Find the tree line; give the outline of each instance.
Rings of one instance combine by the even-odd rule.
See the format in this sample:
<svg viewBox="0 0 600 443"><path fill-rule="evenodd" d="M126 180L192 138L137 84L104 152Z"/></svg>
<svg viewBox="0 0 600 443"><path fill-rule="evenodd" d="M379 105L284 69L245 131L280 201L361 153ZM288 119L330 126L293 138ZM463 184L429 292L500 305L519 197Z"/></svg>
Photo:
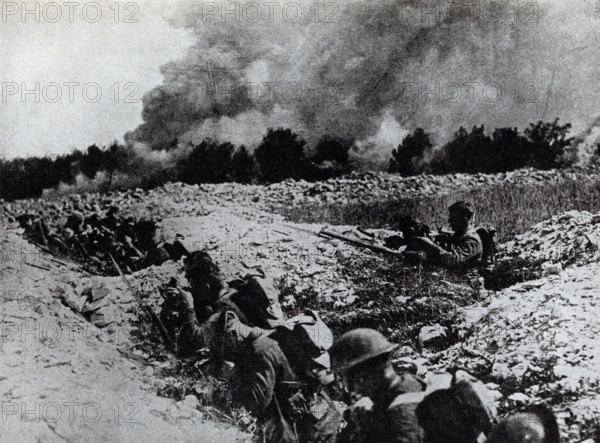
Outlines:
<svg viewBox="0 0 600 443"><path fill-rule="evenodd" d="M417 128L405 138L397 148L392 151L388 172L397 173L406 176L410 176L428 173L437 175L455 173L500 173L522 168L551 169L568 167L576 161L576 151L571 149L573 138L567 137L571 124L560 125L557 118L554 122L544 122L530 123L521 135L516 128L496 128L491 135L485 133L484 126L474 126L470 132L461 126L454 134L453 138L439 149L434 149L430 134L421 128Z"/></svg>
<svg viewBox="0 0 600 443"><path fill-rule="evenodd" d="M349 173L360 165L351 159L351 151L356 148L354 140L325 134L311 150L307 150L307 142L289 128L270 128L254 152L243 145L237 147L230 143L206 139L199 144L193 145L157 173L148 174L140 164L139 156L132 147L114 143L107 147L89 146L85 152L78 150L54 158L44 157L17 158L12 160L0 160L0 198L11 200L41 196L44 189L56 188L61 183L73 185L79 175L93 180L102 171L106 176L105 190L112 189L113 176L120 173L137 174L142 187L153 187L168 181L179 181L189 184L232 182L247 183L271 183L289 179L319 181ZM526 167L545 169L569 167L576 160L574 151L570 149L572 138L566 137L571 124L559 125L558 119L553 122L538 122L527 127L522 135L516 128L496 128L491 135L485 133L484 126L474 126L470 132L461 126L453 138L440 148L435 148L430 134L418 127L402 141L392 152L388 172L409 176L425 173L435 174L464 173L498 173ZM178 142L174 140L171 149L178 149Z"/></svg>

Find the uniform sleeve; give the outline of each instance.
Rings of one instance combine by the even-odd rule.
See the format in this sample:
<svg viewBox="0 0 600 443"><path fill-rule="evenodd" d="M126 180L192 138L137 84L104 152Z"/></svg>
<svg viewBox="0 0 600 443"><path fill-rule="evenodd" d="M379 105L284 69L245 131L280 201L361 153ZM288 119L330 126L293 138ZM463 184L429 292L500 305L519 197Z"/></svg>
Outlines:
<svg viewBox="0 0 600 443"><path fill-rule="evenodd" d="M252 342L260 337L264 337L270 335L273 331L254 326L250 326L244 323L238 318L236 316L232 316L229 312L226 314L229 314L227 320L226 331L229 333L233 333L247 341Z"/></svg>
<svg viewBox="0 0 600 443"><path fill-rule="evenodd" d="M420 426L415 411L416 411L417 403L409 403L405 404L395 405L390 412L390 423L388 423L390 433L391 441L402 443L416 443L424 441L424 434L423 430Z"/></svg>
<svg viewBox="0 0 600 443"><path fill-rule="evenodd" d="M441 265L449 267L461 264L466 262L481 255L482 249L481 245L475 238L469 237L465 237L456 243L450 246L448 250L444 251L440 251L439 260Z"/></svg>
<svg viewBox="0 0 600 443"><path fill-rule="evenodd" d="M217 323L221 314L219 313L214 314L205 322L201 324L199 323L193 310L189 310L184 313L184 323L181 332L181 337L185 342L188 345L195 349L200 349L206 347L210 347L211 339L215 332Z"/></svg>
<svg viewBox="0 0 600 443"><path fill-rule="evenodd" d="M270 358L266 355L260 355L251 369L252 373L248 375L243 386L241 387L244 405L254 414L258 415L264 412L271 402L273 397L276 383L276 371Z"/></svg>

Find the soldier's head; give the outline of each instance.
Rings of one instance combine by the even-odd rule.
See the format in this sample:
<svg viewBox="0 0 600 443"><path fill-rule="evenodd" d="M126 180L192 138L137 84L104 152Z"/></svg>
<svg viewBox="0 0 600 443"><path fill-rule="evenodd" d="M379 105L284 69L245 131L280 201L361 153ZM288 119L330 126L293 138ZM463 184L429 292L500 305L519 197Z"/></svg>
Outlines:
<svg viewBox="0 0 600 443"><path fill-rule="evenodd" d="M22 214L17 217L16 219L22 229L32 225L33 221L33 215L29 213L25 213L27 214Z"/></svg>
<svg viewBox="0 0 600 443"><path fill-rule="evenodd" d="M152 220L141 220L134 225L135 234L138 242L142 247L144 249L148 250L153 249L156 245L160 243L160 237L156 222Z"/></svg>
<svg viewBox="0 0 600 443"><path fill-rule="evenodd" d="M380 333L374 330L366 328L362 329L356 329L345 334L335 341L329 352L330 354L332 367L350 394L370 397L376 403L375 396L388 386L391 380L396 376L390 360L391 353L397 346L392 344Z"/></svg>
<svg viewBox="0 0 600 443"><path fill-rule="evenodd" d="M556 419L550 409L542 405L534 405L525 412L516 413L506 418L498 424L491 434L489 441L491 443L514 443L518 442L537 443L558 443L560 438Z"/></svg>
<svg viewBox="0 0 600 443"><path fill-rule="evenodd" d="M185 276L190 284L195 300L205 303L211 303L217 300L219 294L224 287L223 278L219 268L213 261L209 254L205 251L195 251L184 259Z"/></svg>
<svg viewBox="0 0 600 443"><path fill-rule="evenodd" d="M473 208L470 202L463 201L459 201L452 204L448 209L448 221L452 229L456 232L463 231L467 229L470 223L473 216L474 212Z"/></svg>

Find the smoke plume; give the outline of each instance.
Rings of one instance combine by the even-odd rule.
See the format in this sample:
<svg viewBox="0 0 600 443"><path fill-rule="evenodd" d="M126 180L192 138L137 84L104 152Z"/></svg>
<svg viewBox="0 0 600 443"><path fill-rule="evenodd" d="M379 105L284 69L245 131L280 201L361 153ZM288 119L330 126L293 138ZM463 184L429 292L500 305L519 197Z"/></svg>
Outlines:
<svg viewBox="0 0 600 443"><path fill-rule="evenodd" d="M507 126L523 128L531 122L560 118L562 123L572 122L574 133L582 132L599 115L600 55L600 12L591 1L477 1L473 2L384 0L375 2L355 1L329 2L181 2L168 13L173 26L191 31L197 40L182 60L175 60L162 67L164 83L144 95L143 124L125 136L128 142L141 142L156 150L209 137L255 147L268 127L290 127L312 143L325 133L358 140L358 155L376 162L388 160L390 151L417 125L432 133L438 146L448 140L459 126L486 125L487 129Z"/></svg>

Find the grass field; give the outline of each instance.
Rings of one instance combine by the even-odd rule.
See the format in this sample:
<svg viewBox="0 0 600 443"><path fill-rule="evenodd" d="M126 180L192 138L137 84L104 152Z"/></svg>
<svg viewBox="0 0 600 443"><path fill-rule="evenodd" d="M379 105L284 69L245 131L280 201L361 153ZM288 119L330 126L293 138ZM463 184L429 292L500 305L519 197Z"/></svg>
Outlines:
<svg viewBox="0 0 600 443"><path fill-rule="evenodd" d="M316 223L324 223L338 225L357 225L370 228L394 228L395 220L402 215L411 215L435 229L447 225L447 206L458 200L467 200L472 202L476 208L475 225L492 226L497 229L499 242L504 242L525 231L537 223L568 210L600 211L600 175L597 179L590 179L586 181L567 179L559 183L550 183L538 182L519 184L513 183L504 183L481 189L452 192L432 197L415 197L403 198L400 194L397 199L377 201L370 203L343 205L317 204L298 206L281 211L283 215L295 222Z"/></svg>

